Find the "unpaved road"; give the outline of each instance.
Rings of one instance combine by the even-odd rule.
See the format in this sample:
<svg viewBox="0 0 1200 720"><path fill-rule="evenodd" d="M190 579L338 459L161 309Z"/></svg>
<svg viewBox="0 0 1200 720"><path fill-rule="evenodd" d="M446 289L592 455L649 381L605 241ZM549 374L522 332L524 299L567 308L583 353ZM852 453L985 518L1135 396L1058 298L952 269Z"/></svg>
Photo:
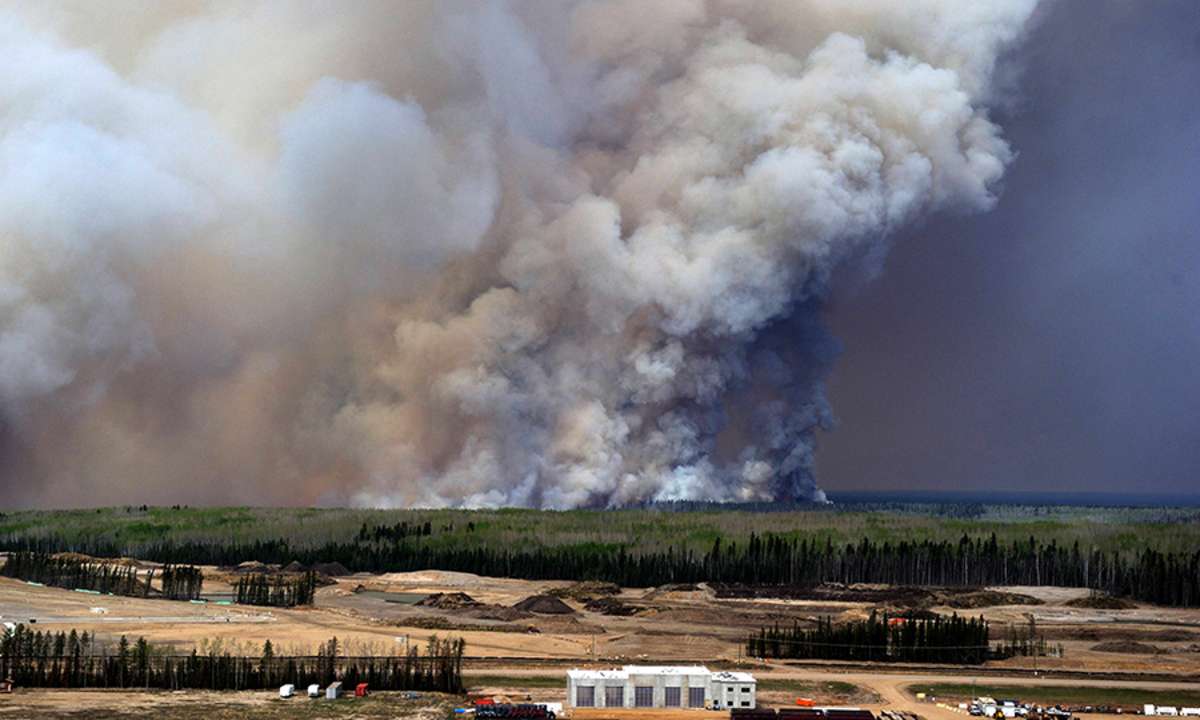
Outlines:
<svg viewBox="0 0 1200 720"><path fill-rule="evenodd" d="M978 678L981 684L1013 686L1013 696L1020 696L1020 686L1085 687L1108 688L1118 687L1152 690L1196 690L1196 681L1105 680L1050 678L1040 676L996 678L973 674L969 672L939 671L882 674L870 672L825 671L769 664L751 670L757 679L783 679L810 682L842 682L851 683L873 692L880 697L881 702L862 706L877 711L883 708L913 712L931 720L964 720L967 716L959 712L940 707L933 703L919 701L906 690L907 686L946 683L970 683ZM471 676L555 677L562 676L565 671L559 668L493 667L478 671L466 670L463 675L469 685ZM563 691L557 691L559 700ZM1106 716L1088 716L1097 718Z"/></svg>

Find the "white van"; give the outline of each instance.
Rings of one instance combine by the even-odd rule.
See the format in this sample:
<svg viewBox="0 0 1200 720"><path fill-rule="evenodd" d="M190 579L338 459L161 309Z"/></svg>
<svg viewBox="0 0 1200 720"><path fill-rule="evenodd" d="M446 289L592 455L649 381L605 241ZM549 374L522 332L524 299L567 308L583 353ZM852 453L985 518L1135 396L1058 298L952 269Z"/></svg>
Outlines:
<svg viewBox="0 0 1200 720"><path fill-rule="evenodd" d="M285 684L280 687L279 692L279 698L290 698L294 696L295 692L295 688L294 684Z"/></svg>

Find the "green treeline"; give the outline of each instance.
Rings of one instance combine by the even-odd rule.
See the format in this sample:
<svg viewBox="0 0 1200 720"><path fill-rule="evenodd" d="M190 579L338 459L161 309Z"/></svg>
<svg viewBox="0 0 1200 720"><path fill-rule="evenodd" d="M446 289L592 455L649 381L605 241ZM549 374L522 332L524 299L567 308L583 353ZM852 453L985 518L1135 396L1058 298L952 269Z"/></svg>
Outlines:
<svg viewBox="0 0 1200 720"><path fill-rule="evenodd" d="M279 575L269 576L265 573L253 574L238 579L234 586L234 601L240 604L246 604L281 607L291 607L299 605L312 605L316 587L316 573L309 571L294 577Z"/></svg>
<svg viewBox="0 0 1200 720"><path fill-rule="evenodd" d="M337 561L353 571L390 572L437 569L513 578L602 580L635 587L700 581L801 586L813 586L823 583L884 583L896 585L976 587L1024 585L1079 587L1170 606L1200 606L1200 551L1165 552L1150 548L1135 552L1105 551L1033 538L1002 543L994 536L962 536L958 542L930 540L889 542L864 539L857 543L835 544L829 539L750 534L747 541L729 542L718 536L705 552L667 544L658 549L630 550L624 545L583 543L546 546L537 544L441 542L438 533L366 525L349 541L301 546L283 538L245 542L164 541L128 547L104 540L67 542L58 537L12 537L4 544L11 549L74 551L95 555L133 554L162 562L231 565L247 560L283 564L296 560L304 564Z"/></svg>
<svg viewBox="0 0 1200 720"><path fill-rule="evenodd" d="M893 618L872 612L869 619L834 625L828 616L819 620L816 628L804 629L797 622L790 628L764 628L747 639L748 656L764 658L827 659L882 662L889 661L965 664L979 664L989 658L988 625L983 618L938 617L930 618Z"/></svg>
<svg viewBox="0 0 1200 720"><path fill-rule="evenodd" d="M301 688L314 682L323 685L339 679L351 690L358 682L367 682L375 690L420 690L456 693L463 691L461 669L465 644L462 639L432 637L423 655L415 646L402 656L339 657L336 637L321 646L316 656L275 656L268 641L261 657L233 656L227 653L169 655L140 637L131 644L124 635L116 645L102 643L89 633L33 632L21 624L14 630L5 632L0 643L0 677L11 677L17 686L65 688L129 688L241 690L274 688L289 682Z"/></svg>
<svg viewBox="0 0 1200 720"><path fill-rule="evenodd" d="M149 597L155 571L151 569L144 578L139 578L135 567L108 562L102 562L66 557L57 557L45 552L18 551L10 553L0 572L3 576L70 589L79 589L124 596ZM162 577L163 597L179 600L199 599L203 581L202 572L196 567L168 564L163 567Z"/></svg>

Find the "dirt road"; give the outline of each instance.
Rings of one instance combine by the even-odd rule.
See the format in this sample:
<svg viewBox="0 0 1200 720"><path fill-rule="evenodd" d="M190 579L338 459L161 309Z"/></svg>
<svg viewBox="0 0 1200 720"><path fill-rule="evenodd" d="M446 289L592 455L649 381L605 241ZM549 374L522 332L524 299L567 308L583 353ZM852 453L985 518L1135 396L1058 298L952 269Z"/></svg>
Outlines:
<svg viewBox="0 0 1200 720"><path fill-rule="evenodd" d="M967 716L954 710L940 707L935 703L919 701L907 691L908 686L948 683L974 683L978 678L981 684L1011 686L1015 689L1011 695L1020 697L1020 687L1041 686L1063 687L1130 688L1153 690L1194 690L1197 683L1186 681L1107 680L1050 678L1041 676L993 678L955 670L881 674L873 672L824 671L773 664L768 664L752 670L757 680L794 680L812 682L841 682L854 684L879 696L881 702L861 705L876 712L882 709L903 710L915 713L931 720L964 720ZM491 667L485 670L465 670L464 677L469 685L471 676L555 677L562 676L565 671L560 668Z"/></svg>

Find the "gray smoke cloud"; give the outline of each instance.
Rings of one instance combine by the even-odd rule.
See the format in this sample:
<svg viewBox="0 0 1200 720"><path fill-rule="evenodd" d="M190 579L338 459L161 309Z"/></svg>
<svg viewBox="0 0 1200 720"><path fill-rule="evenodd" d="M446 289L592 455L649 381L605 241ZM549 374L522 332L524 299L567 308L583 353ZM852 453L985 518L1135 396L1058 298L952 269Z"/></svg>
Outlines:
<svg viewBox="0 0 1200 720"><path fill-rule="evenodd" d="M888 2L874 1L414 2L226 2L10 4L0 11L0 41L9 70L0 75L0 367L5 485L17 503L215 502L572 507L673 499L753 500L823 498L812 474L814 432L831 424L821 385L835 350L818 316L833 270L844 263L883 256L890 233L932 210L987 210L1012 152L986 110L999 97L992 71L999 55L1015 45L1034 10L1034 0Z"/></svg>

